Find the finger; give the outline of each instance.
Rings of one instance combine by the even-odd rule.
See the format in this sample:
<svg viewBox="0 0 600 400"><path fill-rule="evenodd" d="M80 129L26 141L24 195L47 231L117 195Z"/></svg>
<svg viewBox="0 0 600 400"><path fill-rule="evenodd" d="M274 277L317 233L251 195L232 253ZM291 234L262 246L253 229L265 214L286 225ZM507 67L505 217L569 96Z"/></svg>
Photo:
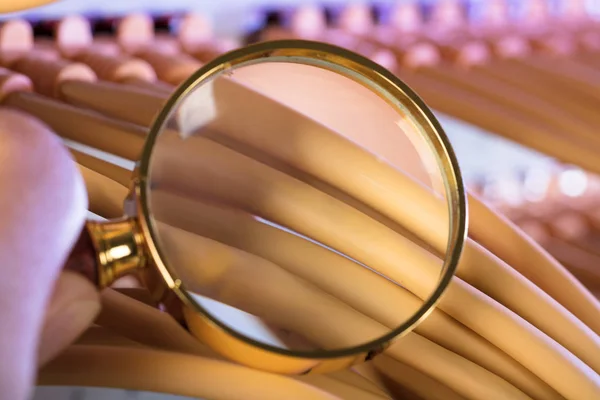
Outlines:
<svg viewBox="0 0 600 400"><path fill-rule="evenodd" d="M27 398L34 377L39 336L44 319L46 306L63 263L82 227L86 213L87 202L84 185L67 151L56 137L45 126L22 113L0 108L0 275L0 314L2 318L0 325L0 386L3 398L18 400Z"/></svg>
<svg viewBox="0 0 600 400"><path fill-rule="evenodd" d="M89 281L73 272L63 272L58 279L47 313L41 337L38 356L38 367L51 360L75 340L92 324L100 309L99 295L96 289Z"/></svg>

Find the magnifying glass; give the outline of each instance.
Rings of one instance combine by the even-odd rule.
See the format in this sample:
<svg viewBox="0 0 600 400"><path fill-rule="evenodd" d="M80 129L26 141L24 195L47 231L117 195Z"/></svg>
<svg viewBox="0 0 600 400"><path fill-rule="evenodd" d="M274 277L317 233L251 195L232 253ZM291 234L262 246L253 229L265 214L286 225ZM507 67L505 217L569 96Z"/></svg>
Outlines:
<svg viewBox="0 0 600 400"><path fill-rule="evenodd" d="M135 171L123 218L115 221L89 221L64 268L81 272L102 289L124 275L136 274L156 299L196 337L224 357L247 366L284 374L328 372L369 360L383 351L395 339L409 333L436 305L454 274L466 236L466 197L457 161L447 138L433 114L410 89L384 68L357 54L328 44L294 40L261 43L230 52L205 65L175 91L155 120ZM431 240L432 220L437 234L444 242Z"/></svg>

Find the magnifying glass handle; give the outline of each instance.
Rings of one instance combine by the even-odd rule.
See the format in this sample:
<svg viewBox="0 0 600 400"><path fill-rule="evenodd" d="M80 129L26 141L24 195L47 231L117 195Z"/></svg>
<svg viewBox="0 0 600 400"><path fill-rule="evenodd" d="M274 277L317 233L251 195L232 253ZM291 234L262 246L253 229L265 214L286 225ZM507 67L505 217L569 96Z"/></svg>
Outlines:
<svg viewBox="0 0 600 400"><path fill-rule="evenodd" d="M132 273L141 268L145 267L147 257L145 256L142 235L138 232L136 219L130 218L123 218L118 220L104 221L87 221L64 266L64 270L74 271L84 276L100 289L108 286L118 278Z"/></svg>

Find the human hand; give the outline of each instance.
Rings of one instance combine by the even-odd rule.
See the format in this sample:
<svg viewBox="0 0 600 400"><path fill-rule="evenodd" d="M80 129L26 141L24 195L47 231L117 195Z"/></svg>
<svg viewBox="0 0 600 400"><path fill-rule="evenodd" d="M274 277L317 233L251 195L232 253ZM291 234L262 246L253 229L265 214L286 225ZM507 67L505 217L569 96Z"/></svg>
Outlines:
<svg viewBox="0 0 600 400"><path fill-rule="evenodd" d="M93 321L100 308L98 293L88 281L73 273L62 272L62 267L83 226L86 215L87 201L84 184L73 161L59 139L40 123L25 114L0 108L0 400L22 400L27 399L33 387L36 369L54 357L81 334Z"/></svg>

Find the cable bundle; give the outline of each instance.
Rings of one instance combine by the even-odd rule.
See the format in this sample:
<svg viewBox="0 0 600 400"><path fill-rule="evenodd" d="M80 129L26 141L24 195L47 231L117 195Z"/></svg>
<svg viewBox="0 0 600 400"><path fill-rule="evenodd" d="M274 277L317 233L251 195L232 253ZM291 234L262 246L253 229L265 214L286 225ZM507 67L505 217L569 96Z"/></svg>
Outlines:
<svg viewBox="0 0 600 400"><path fill-rule="evenodd" d="M154 304L142 289L108 290L103 294L103 310L96 324L76 344L40 371L40 384L105 386L162 392L212 399L258 398L340 399L592 399L600 397L600 306L596 298L548 253L505 218L470 195L470 236L456 277L436 310L419 326L371 362L343 372L319 376L283 377L235 365L210 352ZM163 171L181 178L174 183L185 185L186 174L196 173L202 163L219 167L200 179L223 179L209 193L229 201L230 208L164 192L155 198L164 205L160 220L173 234L173 254L198 260L215 253L226 254L235 269L227 282L265 291L273 285L284 285L292 294L324 302L321 318L336 317L345 339L351 341L353 333L393 326L404 317L400 314L418 305L432 282L432 273L445 249L444 204L418 179L400 170L392 157L389 163L375 162L372 154L279 101L232 80L222 82L241 104L233 103L216 136L203 139L203 157L190 160L189 171ZM79 47L60 41L35 43L23 21L10 21L0 28L23 32L22 46L6 56L0 39L0 57L4 66L0 76L1 105L29 114L79 149L72 151L87 185L91 212L103 218L120 217L128 183L128 161L136 161L153 116L162 106L172 88L202 63L172 37L156 38L145 16L132 16L121 21L116 38L93 38L84 19L68 18L56 30L79 29L87 45ZM255 221L251 216L259 214L281 221L299 231L309 231L333 247L355 244L342 250L370 264L380 266L404 286L345 266L345 261ZM332 340L314 331L299 305L270 302L256 305L282 325L293 324L314 340ZM253 127L240 136L235 117L244 101L282 117ZM356 223L345 230L310 217L311 205L323 201L340 220ZM253 200L251 188L261 185L269 181L270 203ZM538 137L548 149L557 152L564 142ZM90 147L112 156L119 165L98 159ZM285 145L293 140L305 149L302 158ZM263 285L248 278L253 270L270 279ZM341 162L329 163L323 149L334 149ZM391 222L392 229L376 220L367 208ZM288 279L292 275L312 285L313 291ZM180 148L160 155L166 158L182 156ZM386 143L370 143L373 154ZM596 150L589 141L590 167ZM341 268L355 273L338 279ZM584 146L573 145L578 158ZM400 257L411 267L397 266ZM193 329L193 315L188 315L188 326ZM201 46L215 45L204 37ZM377 242L367 240L370 234L377 235ZM237 301L235 291L227 301Z"/></svg>

